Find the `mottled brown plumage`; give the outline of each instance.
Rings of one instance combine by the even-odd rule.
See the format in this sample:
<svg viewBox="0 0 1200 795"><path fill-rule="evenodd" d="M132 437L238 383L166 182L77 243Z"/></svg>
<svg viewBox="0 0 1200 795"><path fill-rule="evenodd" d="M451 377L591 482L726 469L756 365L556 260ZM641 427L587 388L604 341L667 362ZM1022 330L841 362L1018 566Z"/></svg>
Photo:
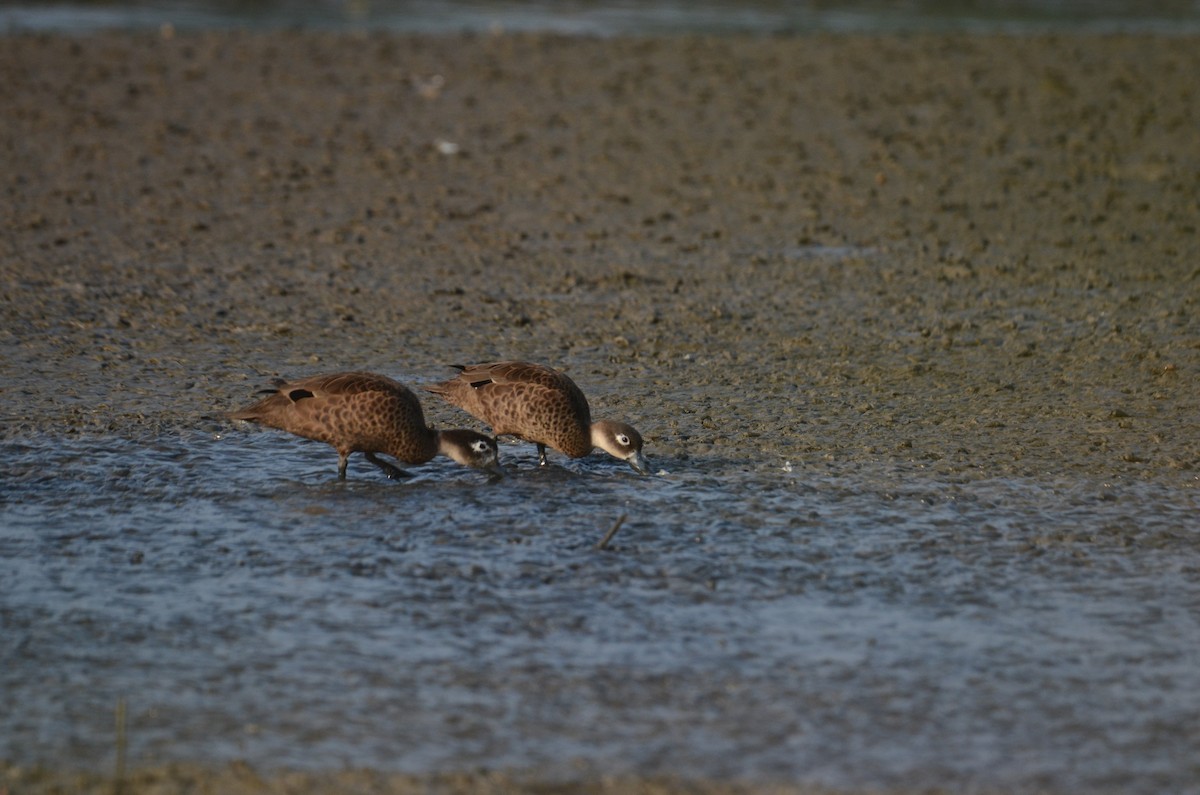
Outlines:
<svg viewBox="0 0 1200 795"><path fill-rule="evenodd" d="M332 445L339 454L338 477L344 480L349 454L359 452L393 478L406 474L393 465L377 458L375 453L384 453L408 464L422 464L441 453L462 464L500 474L495 440L470 430L436 431L426 425L420 403L412 391L390 378L368 372L340 372L289 381L279 378L274 389L264 390L269 395L253 405L229 414L229 418L254 422Z"/></svg>
<svg viewBox="0 0 1200 795"><path fill-rule="evenodd" d="M563 373L539 364L509 361L456 367L461 370L457 377L425 388L491 426L495 436L511 435L536 444L539 452L539 463L545 466L545 447L549 446L573 458L585 456L597 447L626 462L638 472L645 474L649 471L649 464L642 453L643 441L639 433L627 424L611 421L592 421L587 399L575 383Z"/></svg>

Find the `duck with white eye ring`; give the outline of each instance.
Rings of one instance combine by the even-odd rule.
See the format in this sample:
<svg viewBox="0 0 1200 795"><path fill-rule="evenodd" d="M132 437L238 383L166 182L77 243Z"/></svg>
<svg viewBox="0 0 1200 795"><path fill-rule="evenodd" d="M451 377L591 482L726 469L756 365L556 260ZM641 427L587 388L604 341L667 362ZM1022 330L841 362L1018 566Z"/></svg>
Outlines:
<svg viewBox="0 0 1200 795"><path fill-rule="evenodd" d="M643 452L643 438L637 430L626 423L609 420L592 421L587 399L577 385L566 374L543 365L518 360L462 366L454 365L460 372L455 378L423 387L489 425L495 436L510 435L538 445L539 465L546 466L546 448L550 447L572 458L581 458L597 448L627 463L640 474L650 474L650 465Z"/></svg>
<svg viewBox="0 0 1200 795"><path fill-rule="evenodd" d="M348 458L354 452L360 452L390 478L404 477L408 473L375 455L380 452L409 464L425 463L438 455L444 455L463 465L485 470L494 475L502 475L495 440L470 429L435 431L426 425L420 403L415 394L403 385L385 376L364 372L339 372L290 381L278 378L273 388L262 390L267 396L252 405L228 415L231 419L249 421L329 444L338 451L338 478L345 480Z"/></svg>

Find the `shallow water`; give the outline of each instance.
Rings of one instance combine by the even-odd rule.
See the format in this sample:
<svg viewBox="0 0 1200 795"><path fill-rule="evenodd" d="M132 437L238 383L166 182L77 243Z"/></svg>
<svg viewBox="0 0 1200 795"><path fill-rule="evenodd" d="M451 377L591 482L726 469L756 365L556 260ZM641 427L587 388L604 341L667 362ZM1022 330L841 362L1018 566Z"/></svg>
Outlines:
<svg viewBox="0 0 1200 795"><path fill-rule="evenodd" d="M347 483L336 482L336 457L328 447L272 432L231 430L133 441L115 438L9 440L0 445L0 686L12 708L0 711L0 757L104 768L113 762L115 704L128 702L130 764L245 759L261 768L365 766L408 771L533 766L564 775L584 769L790 780L850 787L984 787L1137 792L1194 791L1200 774L1200 540L1196 483L1096 482L1077 480L951 482L917 468L698 458L653 460L660 474L647 479L599 456L538 470L531 447L501 447L512 475L499 482L439 460L396 483L354 458ZM627 517L607 550L594 547L621 514Z"/></svg>

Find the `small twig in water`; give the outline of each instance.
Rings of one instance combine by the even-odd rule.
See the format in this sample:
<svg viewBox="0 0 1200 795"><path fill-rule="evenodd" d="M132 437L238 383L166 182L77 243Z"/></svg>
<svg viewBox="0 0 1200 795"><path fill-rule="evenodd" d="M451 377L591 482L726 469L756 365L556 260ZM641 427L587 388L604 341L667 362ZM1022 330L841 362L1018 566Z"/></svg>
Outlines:
<svg viewBox="0 0 1200 795"><path fill-rule="evenodd" d="M622 525L626 518L626 514L621 514L600 542L594 547L598 550L602 550L606 549L608 544L616 534Z"/></svg>

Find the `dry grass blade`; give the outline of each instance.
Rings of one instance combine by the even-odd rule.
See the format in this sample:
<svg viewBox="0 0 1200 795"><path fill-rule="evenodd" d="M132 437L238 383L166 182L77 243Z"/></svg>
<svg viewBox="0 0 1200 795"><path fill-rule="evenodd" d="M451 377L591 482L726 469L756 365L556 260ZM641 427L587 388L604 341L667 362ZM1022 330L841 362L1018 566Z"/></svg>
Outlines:
<svg viewBox="0 0 1200 795"><path fill-rule="evenodd" d="M127 706L124 697L117 700L115 712L116 754L114 779L112 788L114 795L124 795L127 771L126 767L127 747Z"/></svg>

